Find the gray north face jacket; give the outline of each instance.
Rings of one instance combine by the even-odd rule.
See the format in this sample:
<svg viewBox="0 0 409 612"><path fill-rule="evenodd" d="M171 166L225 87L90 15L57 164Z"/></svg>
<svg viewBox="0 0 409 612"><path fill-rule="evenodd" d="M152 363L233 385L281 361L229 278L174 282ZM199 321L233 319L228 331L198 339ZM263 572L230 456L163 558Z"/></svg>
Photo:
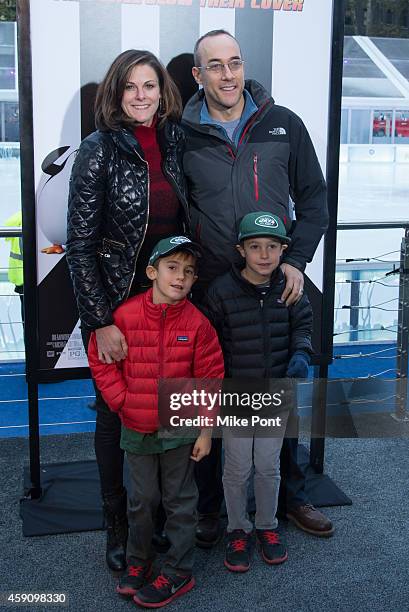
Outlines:
<svg viewBox="0 0 409 612"><path fill-rule="evenodd" d="M250 212L269 211L280 216L283 220L292 241L282 260L303 271L307 262L311 261L318 244L328 225L328 215L325 183L315 151L308 133L301 119L289 109L277 105L264 88L255 81L246 81L245 86L259 109L249 120L244 129L237 148L217 127L207 124L200 124L200 114L204 97L202 89L187 103L182 120L187 140L183 161L184 171L187 179L192 221L192 235L203 247L200 280L206 283L229 269L239 256L234 246L237 242L238 227L243 216ZM290 195L295 205L296 222L292 222L292 215L290 211Z"/></svg>

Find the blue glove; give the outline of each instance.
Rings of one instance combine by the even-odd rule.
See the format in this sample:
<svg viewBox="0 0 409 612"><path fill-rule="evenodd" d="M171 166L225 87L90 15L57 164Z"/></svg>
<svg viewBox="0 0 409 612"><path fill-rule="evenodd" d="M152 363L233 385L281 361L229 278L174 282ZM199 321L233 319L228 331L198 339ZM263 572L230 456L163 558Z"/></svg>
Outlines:
<svg viewBox="0 0 409 612"><path fill-rule="evenodd" d="M308 378L308 367L310 363L310 355L306 352L301 350L297 350L292 356L289 362L286 374L287 377L296 378Z"/></svg>

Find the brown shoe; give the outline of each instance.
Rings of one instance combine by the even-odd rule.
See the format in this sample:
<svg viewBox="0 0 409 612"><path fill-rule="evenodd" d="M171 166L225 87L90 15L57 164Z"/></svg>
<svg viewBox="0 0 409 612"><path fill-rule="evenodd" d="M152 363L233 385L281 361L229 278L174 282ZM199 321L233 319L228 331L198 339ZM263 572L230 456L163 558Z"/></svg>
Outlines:
<svg viewBox="0 0 409 612"><path fill-rule="evenodd" d="M294 523L297 527L306 532L319 537L331 537L335 530L331 522L323 513L318 510L311 504L305 504L292 509L286 515L288 519Z"/></svg>

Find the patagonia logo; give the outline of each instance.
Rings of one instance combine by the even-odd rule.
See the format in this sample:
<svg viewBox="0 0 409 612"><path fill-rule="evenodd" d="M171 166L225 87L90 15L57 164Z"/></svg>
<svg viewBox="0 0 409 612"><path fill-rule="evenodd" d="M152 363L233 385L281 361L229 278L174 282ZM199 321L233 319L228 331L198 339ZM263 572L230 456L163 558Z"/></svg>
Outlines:
<svg viewBox="0 0 409 612"><path fill-rule="evenodd" d="M284 135L288 134L287 133L284 127L276 127L269 131L268 133L273 136Z"/></svg>
<svg viewBox="0 0 409 612"><path fill-rule="evenodd" d="M182 342L187 342L189 340L188 336L177 336L177 341Z"/></svg>
<svg viewBox="0 0 409 612"><path fill-rule="evenodd" d="M272 216L268 215L261 215L255 219L254 223L259 226L263 227L276 228L278 227L278 223L276 219Z"/></svg>
<svg viewBox="0 0 409 612"><path fill-rule="evenodd" d="M187 242L191 242L189 239L184 236L179 236L172 238L170 241L171 244L182 244Z"/></svg>

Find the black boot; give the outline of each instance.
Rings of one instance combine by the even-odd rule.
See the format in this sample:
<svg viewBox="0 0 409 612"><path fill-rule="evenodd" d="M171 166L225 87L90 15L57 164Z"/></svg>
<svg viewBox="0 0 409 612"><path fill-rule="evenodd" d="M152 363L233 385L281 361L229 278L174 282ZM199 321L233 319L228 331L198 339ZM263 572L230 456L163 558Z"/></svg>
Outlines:
<svg viewBox="0 0 409 612"><path fill-rule="evenodd" d="M170 546L170 542L165 532L166 531L155 531L152 538L152 544L157 553L165 553L169 550Z"/></svg>
<svg viewBox="0 0 409 612"><path fill-rule="evenodd" d="M126 570L126 548L128 533L127 508L127 503L126 490L124 489L121 494L115 495L103 496L103 505L104 515L107 527L106 561L109 568L113 571L119 572Z"/></svg>
<svg viewBox="0 0 409 612"><path fill-rule="evenodd" d="M222 532L220 524L219 513L199 514L198 522L196 530L196 545L201 548L211 548L218 543L222 535Z"/></svg>

